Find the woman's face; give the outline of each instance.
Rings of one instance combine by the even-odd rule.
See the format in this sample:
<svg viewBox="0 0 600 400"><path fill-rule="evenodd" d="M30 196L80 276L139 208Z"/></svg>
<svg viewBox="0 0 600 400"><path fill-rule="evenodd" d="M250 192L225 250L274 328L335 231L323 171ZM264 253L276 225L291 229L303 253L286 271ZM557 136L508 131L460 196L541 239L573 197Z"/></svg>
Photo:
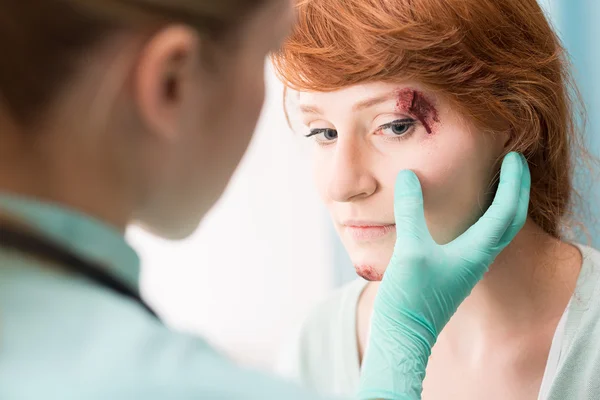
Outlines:
<svg viewBox="0 0 600 400"><path fill-rule="evenodd" d="M314 171L318 190L332 217L334 225L342 240L359 275L369 280L380 280L392 255L397 229L408 229L404 226L395 226L393 207L394 179L400 170L409 169L414 171L420 179L423 191L426 221L433 238L442 245L457 237L481 216L491 200L493 189L490 184L498 168L498 161L502 154L506 136L480 132L465 118L460 115L442 98L414 83L396 84L378 82L358 85L327 93L307 92L299 94L300 114L310 140L314 141Z"/></svg>

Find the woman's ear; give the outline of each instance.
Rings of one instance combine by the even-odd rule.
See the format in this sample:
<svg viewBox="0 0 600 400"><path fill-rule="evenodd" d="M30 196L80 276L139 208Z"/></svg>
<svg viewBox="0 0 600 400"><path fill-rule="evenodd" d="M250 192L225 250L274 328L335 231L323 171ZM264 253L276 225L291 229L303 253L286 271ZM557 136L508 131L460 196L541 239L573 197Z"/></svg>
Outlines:
<svg viewBox="0 0 600 400"><path fill-rule="evenodd" d="M147 127L148 131L164 139L170 140L179 135L179 127L184 114L185 87L189 85L194 77L194 72L197 65L199 40L196 32L189 28L181 26L169 26L155 33L142 50L135 69L133 83L133 94L142 123Z"/></svg>
<svg viewBox="0 0 600 400"><path fill-rule="evenodd" d="M511 144L512 144L514 135L511 129L506 129L500 133L503 144L504 149L507 150Z"/></svg>

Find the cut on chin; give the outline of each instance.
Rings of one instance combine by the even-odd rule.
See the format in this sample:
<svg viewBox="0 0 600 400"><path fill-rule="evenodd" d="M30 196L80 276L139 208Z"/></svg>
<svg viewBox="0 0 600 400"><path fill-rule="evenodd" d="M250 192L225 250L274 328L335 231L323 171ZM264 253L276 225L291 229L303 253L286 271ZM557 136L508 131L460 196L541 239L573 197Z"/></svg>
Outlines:
<svg viewBox="0 0 600 400"><path fill-rule="evenodd" d="M383 277L384 267L383 269L377 268L369 264L357 264L353 267L355 267L356 273L363 278L368 281L381 281Z"/></svg>

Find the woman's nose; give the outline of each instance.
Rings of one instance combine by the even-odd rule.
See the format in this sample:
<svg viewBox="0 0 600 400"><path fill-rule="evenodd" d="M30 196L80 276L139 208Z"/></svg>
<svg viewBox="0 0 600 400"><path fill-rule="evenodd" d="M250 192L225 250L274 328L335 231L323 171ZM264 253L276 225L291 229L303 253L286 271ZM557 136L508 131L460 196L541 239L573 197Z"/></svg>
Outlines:
<svg viewBox="0 0 600 400"><path fill-rule="evenodd" d="M367 156L361 149L360 143L353 141L348 141L338 140L333 157L333 161L331 165L330 176L328 187L328 194L331 199L338 202L346 202L364 198L370 196L376 191L377 183L374 177L370 172L368 167Z"/></svg>

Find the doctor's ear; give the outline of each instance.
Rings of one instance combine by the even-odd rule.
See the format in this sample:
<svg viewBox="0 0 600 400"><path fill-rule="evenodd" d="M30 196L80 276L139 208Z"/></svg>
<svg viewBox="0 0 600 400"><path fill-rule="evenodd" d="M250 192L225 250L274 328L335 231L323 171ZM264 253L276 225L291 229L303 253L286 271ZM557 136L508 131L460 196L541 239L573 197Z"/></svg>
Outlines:
<svg viewBox="0 0 600 400"><path fill-rule="evenodd" d="M145 45L137 62L134 83L134 96L142 123L147 127L150 132L163 139L173 139L178 133L178 128L182 119L189 91L185 88L194 88L192 81L198 77L200 40L195 31L184 26L169 26L155 33Z"/></svg>

